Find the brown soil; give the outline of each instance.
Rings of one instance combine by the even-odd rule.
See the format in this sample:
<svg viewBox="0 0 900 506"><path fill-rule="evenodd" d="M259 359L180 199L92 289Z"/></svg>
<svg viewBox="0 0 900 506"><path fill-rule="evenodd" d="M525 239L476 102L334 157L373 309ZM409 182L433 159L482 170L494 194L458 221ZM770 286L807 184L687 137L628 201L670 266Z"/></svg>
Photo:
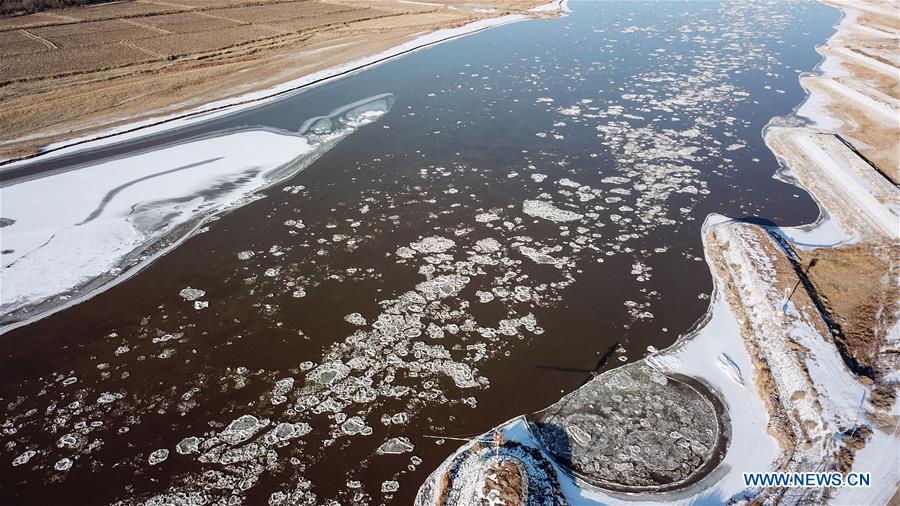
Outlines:
<svg viewBox="0 0 900 506"><path fill-rule="evenodd" d="M861 24L885 30L896 31L900 31L900 19L894 16L887 16L879 13L871 12L865 12L860 15L858 19Z"/></svg>
<svg viewBox="0 0 900 506"><path fill-rule="evenodd" d="M889 72L874 69L831 53L830 49L840 47L896 68L894 57L897 51L900 28L900 16L884 14L891 9L885 3L874 2L834 3L835 7L857 12L854 26L871 28L894 35L882 37L874 36L868 32L851 29L843 29L831 39L821 52L830 58L836 58L840 64L855 80L896 99L900 99L900 81L897 76L900 69ZM900 184L900 146L897 142L900 131L900 125L897 121L887 122L873 118L870 111L861 110L840 97L831 97L829 111L832 116L843 121L844 125L837 132L845 135L859 151L895 184Z"/></svg>
<svg viewBox="0 0 900 506"><path fill-rule="evenodd" d="M848 431L844 435L844 446L841 447L838 454L837 465L838 470L843 473L848 473L852 470L856 452L860 450L866 445L867 441L872 434L872 430L865 426L854 428Z"/></svg>
<svg viewBox="0 0 900 506"><path fill-rule="evenodd" d="M899 486L897 490L895 493L888 502L888 506L900 506L900 488Z"/></svg>
<svg viewBox="0 0 900 506"><path fill-rule="evenodd" d="M865 66L848 63L843 64L856 78L866 82L879 91L896 99L900 99L900 81L893 75L878 72ZM885 64L894 65L890 58L896 51L896 41L886 41L882 39L871 39L857 38L849 40L847 44L851 50Z"/></svg>
<svg viewBox="0 0 900 506"><path fill-rule="evenodd" d="M527 496L527 482L523 475L523 470L517 462L505 457L502 461L491 466L486 473L487 477L483 491L483 496L487 498L492 489L499 492L498 498L507 506L520 506L526 504ZM491 479L492 475L497 478Z"/></svg>
<svg viewBox="0 0 900 506"><path fill-rule="evenodd" d="M841 134L870 162L876 166L879 172L894 184L900 184L900 145L897 141L900 136L900 122L890 124L876 118L868 111L831 93L815 84L814 80L807 80L803 82L807 87L814 88L830 97L829 114L843 123L836 131ZM867 80L865 76L875 76L883 79L883 75L876 73L865 67L844 62L844 67L863 80ZM898 81L894 76L895 87Z"/></svg>
<svg viewBox="0 0 900 506"><path fill-rule="evenodd" d="M449 499L450 485L451 480L449 472L449 468L441 474L440 479L438 484L438 488L440 491L438 505L443 505L447 504Z"/></svg>
<svg viewBox="0 0 900 506"><path fill-rule="evenodd" d="M305 75L383 51L428 32L529 9L549 0L481 0L478 5L495 9L489 12L473 9L461 0L443 0L426 5L390 0L232 0L223 3L206 0L172 0L156 2L144 0L73 8L0 19L0 160L34 155L41 146L87 135L132 122L180 113L207 103L265 89Z"/></svg>
<svg viewBox="0 0 900 506"><path fill-rule="evenodd" d="M840 326L842 343L857 362L872 369L879 376L894 369L897 363L896 350L886 349L886 332L896 320L897 303L896 288L900 271L897 260L900 255L900 248L888 245L862 244L798 252L806 266L814 259L818 261L807 274L820 298L826 305L830 318Z"/></svg>

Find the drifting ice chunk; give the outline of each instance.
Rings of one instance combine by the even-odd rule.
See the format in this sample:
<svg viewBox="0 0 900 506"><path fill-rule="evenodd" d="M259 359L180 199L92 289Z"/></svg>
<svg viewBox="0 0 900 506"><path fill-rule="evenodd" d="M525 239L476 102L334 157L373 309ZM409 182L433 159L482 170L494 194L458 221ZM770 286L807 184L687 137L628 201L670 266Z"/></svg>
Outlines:
<svg viewBox="0 0 900 506"><path fill-rule="evenodd" d="M440 339L444 338L445 334L443 330L438 326L433 323L429 323L427 329L427 333L430 338L435 339Z"/></svg>
<svg viewBox="0 0 900 506"><path fill-rule="evenodd" d="M124 397L122 394L109 392L105 392L95 401L99 404L108 404L113 402Z"/></svg>
<svg viewBox="0 0 900 506"><path fill-rule="evenodd" d="M149 465L156 465L164 461L168 458L169 454L169 449L158 449L150 454L148 459Z"/></svg>
<svg viewBox="0 0 900 506"><path fill-rule="evenodd" d="M344 317L345 321L354 325L363 326L367 323L365 318L359 313L352 313Z"/></svg>
<svg viewBox="0 0 900 506"><path fill-rule="evenodd" d="M324 385L328 386L342 379L348 375L350 371L350 368L341 362L328 362L318 367L307 375L308 380Z"/></svg>
<svg viewBox="0 0 900 506"><path fill-rule="evenodd" d="M554 265L558 263L556 259L549 255L542 253L538 251L533 248L526 246L521 246L519 249L521 253L529 258L533 261L539 264L552 264Z"/></svg>
<svg viewBox="0 0 900 506"><path fill-rule="evenodd" d="M457 387L464 388L471 388L479 385L475 382L473 374L469 366L463 363L451 362L447 362L443 368L445 373L452 378Z"/></svg>
<svg viewBox="0 0 900 506"><path fill-rule="evenodd" d="M479 302L484 303L490 302L491 301L495 299L494 295L490 292L481 291L477 291L475 295L479 298Z"/></svg>
<svg viewBox="0 0 900 506"><path fill-rule="evenodd" d="M526 200L523 204L523 212L527 215L544 219L555 222L566 222L581 219L582 215L577 213L556 208L550 202L534 200Z"/></svg>
<svg viewBox="0 0 900 506"><path fill-rule="evenodd" d="M492 238L486 238L480 240L476 242L476 249L483 253L491 253L499 251L501 247L500 243L496 240Z"/></svg>
<svg viewBox="0 0 900 506"><path fill-rule="evenodd" d="M455 246L455 242L453 240L437 236L425 237L420 241L409 244L411 248L421 253L442 253Z"/></svg>
<svg viewBox="0 0 900 506"><path fill-rule="evenodd" d="M455 274L436 276L434 279L423 282L416 285L416 289L424 295L427 300L435 300L457 295L470 281L470 277Z"/></svg>
<svg viewBox="0 0 900 506"><path fill-rule="evenodd" d="M581 112L581 108L577 106L570 106L568 107L562 107L557 110L560 114L568 116L578 116Z"/></svg>
<svg viewBox="0 0 900 506"><path fill-rule="evenodd" d="M179 292L181 296L188 301L194 301L204 296L206 292L202 290L189 287L187 287Z"/></svg>
<svg viewBox="0 0 900 506"><path fill-rule="evenodd" d="M380 446L377 450L377 454L400 454L410 452L414 450L414 446L408 438L404 437L397 437L389 440Z"/></svg>
<svg viewBox="0 0 900 506"><path fill-rule="evenodd" d="M36 452L32 450L28 450L23 453L14 459L12 463L14 467L22 465L27 463L36 453Z"/></svg>
<svg viewBox="0 0 900 506"><path fill-rule="evenodd" d="M302 436L310 433L312 430L311 426L305 423L279 423L275 428L266 435L264 439L266 443L273 444Z"/></svg>
<svg viewBox="0 0 900 506"><path fill-rule="evenodd" d="M190 454L199 452L200 439L193 436L191 436L184 439L176 445L176 451L180 454Z"/></svg>
<svg viewBox="0 0 900 506"><path fill-rule="evenodd" d="M487 223L493 221L499 220L501 218L497 214L489 212L485 212L487 213L482 213L475 216L476 222L483 223Z"/></svg>
<svg viewBox="0 0 900 506"><path fill-rule="evenodd" d="M67 434L60 437L57 442L57 446L61 448L73 448L77 447L78 443L78 439L72 434Z"/></svg>
<svg viewBox="0 0 900 506"><path fill-rule="evenodd" d="M342 432L347 435L355 435L363 432L366 426L362 418L358 417L351 417L344 422L341 426Z"/></svg>
<svg viewBox="0 0 900 506"><path fill-rule="evenodd" d="M244 415L231 422L228 426L218 437L232 445L243 442L250 438L266 425L268 425L268 420L264 423L252 415Z"/></svg>
<svg viewBox="0 0 900 506"><path fill-rule="evenodd" d="M275 405L282 404L287 401L286 394L294 387L294 378L288 377L278 381L272 391L272 404Z"/></svg>

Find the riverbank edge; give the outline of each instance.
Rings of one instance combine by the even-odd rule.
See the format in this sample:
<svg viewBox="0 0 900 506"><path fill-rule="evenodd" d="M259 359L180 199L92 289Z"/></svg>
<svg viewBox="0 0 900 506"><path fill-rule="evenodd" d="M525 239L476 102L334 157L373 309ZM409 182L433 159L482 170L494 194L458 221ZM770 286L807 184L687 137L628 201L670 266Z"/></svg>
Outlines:
<svg viewBox="0 0 900 506"><path fill-rule="evenodd" d="M195 108L165 116L136 121L101 131L87 136L68 139L46 145L37 153L23 156L0 159L0 174L9 169L21 167L37 160L44 160L55 157L183 127L201 121L236 112L266 103L287 94L300 92L339 78L355 74L413 52L507 24L554 15L565 15L568 11L567 0L554 0L528 10L530 14L513 14L480 20L455 28L440 29L420 36L376 54L356 59L282 83L264 90L247 93L231 98L211 101Z"/></svg>
<svg viewBox="0 0 900 506"><path fill-rule="evenodd" d="M0 161L0 172L23 168L36 160L43 160L187 126L194 123L233 113L272 101L290 93L299 93L325 83L366 70L407 54L510 23L532 19L525 15L516 14L482 20L456 28L439 30L421 36L383 52L292 80L264 91L250 93L236 98L213 102L184 113L124 126L87 138L71 140L62 145L49 145L43 153L25 159ZM100 276L89 280L66 294L64 301L44 299L18 307L3 317L13 314L28 314L25 318L0 324L0 336L90 299L129 279L194 235L213 216L220 216L234 209L233 205L210 215L200 217L180 227L168 237L163 237L130 253L120 266L126 266L118 272ZM531 9L536 15L565 15L568 11L567 0L554 0ZM36 308L36 313L29 313Z"/></svg>

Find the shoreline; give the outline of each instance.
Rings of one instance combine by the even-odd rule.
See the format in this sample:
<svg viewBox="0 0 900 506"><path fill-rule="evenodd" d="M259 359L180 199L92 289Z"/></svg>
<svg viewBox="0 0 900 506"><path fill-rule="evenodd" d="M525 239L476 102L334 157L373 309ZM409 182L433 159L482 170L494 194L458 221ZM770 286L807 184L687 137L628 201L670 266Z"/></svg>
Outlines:
<svg viewBox="0 0 900 506"><path fill-rule="evenodd" d="M636 362L661 372L685 374L707 385L727 408L731 434L723 460L695 484L675 491L623 494L579 480L545 448L524 415L497 426L509 440L533 447L556 471L566 499L607 504L692 502L698 499L727 500L779 500L788 503L836 499L850 503L889 503L900 479L886 458L900 448L900 441L890 428L879 429L874 420L892 420L895 427L900 416L897 400L885 408L871 400L877 393L869 378L861 378L848 369L847 357L832 335L832 318L822 313L819 297L795 249L820 252L882 238L897 251L900 244L884 221L898 218L889 205L900 204L897 187L887 188L846 155L855 173L849 176L843 172L848 166L817 167L819 171L833 171L835 182L827 186L814 183L821 176L802 159L786 154L772 134L845 126L827 99L806 85L809 79L828 78L837 66L826 49L853 29L858 16L852 6L822 1L842 12L831 37L816 49L823 56L813 70L799 77L807 96L788 115L772 118L760 134L780 164L773 177L807 191L821 211L815 222L795 227L765 227L717 215L708 216L702 227L704 256L713 278L713 294L705 314L673 344ZM746 489L740 475L745 471L815 471L822 460L845 471L872 471L874 485L869 489ZM437 504L440 484L468 472L482 473L478 463L470 464L471 470L451 470L448 466L473 447L471 442L461 447L429 476L419 493L417 505ZM598 386L618 368L606 371L541 412L565 405L578 393ZM804 284L803 293L785 301L782 288ZM881 193L845 197L859 177L870 178L856 185L857 193L876 190ZM813 444L798 438L820 430ZM797 352L797 348L816 351L809 358ZM884 365L896 375L897 362ZM853 462L856 455L868 456L868 461ZM897 322L887 332L899 333ZM883 381L896 386L889 374ZM864 406L864 419L856 419Z"/></svg>
<svg viewBox="0 0 900 506"><path fill-rule="evenodd" d="M11 214L25 220L26 224L14 222L6 228L6 244L25 251L3 267L2 279L13 300L3 300L3 313L0 317L0 335L87 300L127 280L202 230L205 225L217 217L262 198L261 192L302 171L356 130L375 122L390 111L395 99L392 94L382 94L348 104L323 116L308 119L297 132L273 129L244 129L207 137L122 159L89 166L51 178L36 178L8 187L5 197L8 212L11 207L22 214ZM65 212L48 215L28 196L32 193L53 195L62 180L62 186L80 187L87 181L90 185L66 203ZM117 217L112 198L120 191L135 185L145 188L140 201L118 204L121 215ZM242 145L241 139L251 145L271 145L269 157L248 156L228 147ZM234 180L235 190L204 196L205 189L224 180ZM165 203L184 198L200 201L192 209L182 209ZM168 158L195 162L160 172L154 167L164 167ZM134 222L153 220L163 209L167 218L149 226L138 227ZM317 133L311 126L320 120L331 126L328 132ZM69 263L61 272L54 260L65 257ZM33 240L32 228L49 237ZM69 217L85 215L89 217L79 223ZM110 237L117 243L115 248L109 248ZM167 179L172 189L158 183ZM78 247L84 244L99 244L92 248ZM352 117L346 116L347 111L356 111Z"/></svg>
<svg viewBox="0 0 900 506"><path fill-rule="evenodd" d="M262 90L242 94L235 97L210 101L189 110L160 117L128 122L124 125L101 130L97 133L46 144L36 154L0 159L0 173L29 164L36 159L46 160L58 156L183 127L201 121L233 113L271 101L292 93L298 93L324 83L360 72L410 53L495 27L548 15L565 15L568 11L567 0L553 0L528 10L534 17L524 14L512 14L475 21L456 28L443 28L419 36L381 52L359 58L289 80ZM12 143L28 138L7 140L3 143Z"/></svg>
<svg viewBox="0 0 900 506"><path fill-rule="evenodd" d="M530 19L523 15L511 15L474 22L458 28L440 30L421 36L387 51L299 78L262 92L257 92L230 99L210 103L187 113L152 121L147 124L139 122L122 131L114 129L105 134L71 141L64 145L49 148L41 153L25 159L0 162L0 175L11 170L26 169L35 159L43 160L178 128L219 116L233 113L279 99L285 95L302 92L323 83L360 72L410 53L502 25ZM5 322L0 328L0 335L34 322L82 302L130 278L195 234L211 217L220 215L242 205L242 201L213 212L194 216L191 222L196 223L185 230L183 225L167 234L149 239L128 254L109 271L84 279L67 290L23 304L19 304L3 312L3 319L24 315L22 319ZM544 13L549 11L566 12L566 0L555 0L538 7ZM22 184L42 179L38 177L1 185L7 192L18 184ZM251 191L247 196L257 195L263 188ZM35 314L28 313L37 310Z"/></svg>

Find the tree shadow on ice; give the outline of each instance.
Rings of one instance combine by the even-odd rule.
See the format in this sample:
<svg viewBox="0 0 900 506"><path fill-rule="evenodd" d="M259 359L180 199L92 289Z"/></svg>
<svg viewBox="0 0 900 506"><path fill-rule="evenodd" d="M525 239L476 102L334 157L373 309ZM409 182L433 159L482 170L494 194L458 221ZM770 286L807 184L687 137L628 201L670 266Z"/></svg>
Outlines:
<svg viewBox="0 0 900 506"><path fill-rule="evenodd" d="M529 421L532 432L539 436L538 438L544 448L554 461L563 468L566 472L570 472L573 468L572 461L572 450L570 437L562 426L551 422L538 419Z"/></svg>
<svg viewBox="0 0 900 506"><path fill-rule="evenodd" d="M744 216L742 217L734 218L734 221L738 222L751 224L763 227L768 229L771 228L776 228L780 225L774 221L770 219L756 216Z"/></svg>
<svg viewBox="0 0 900 506"><path fill-rule="evenodd" d="M620 343L616 340L597 361L592 369L582 368L563 367L543 365L537 365L536 368L556 371L586 374L585 379L578 385L580 387L586 384L591 380L599 375L604 369L612 356L619 347Z"/></svg>

